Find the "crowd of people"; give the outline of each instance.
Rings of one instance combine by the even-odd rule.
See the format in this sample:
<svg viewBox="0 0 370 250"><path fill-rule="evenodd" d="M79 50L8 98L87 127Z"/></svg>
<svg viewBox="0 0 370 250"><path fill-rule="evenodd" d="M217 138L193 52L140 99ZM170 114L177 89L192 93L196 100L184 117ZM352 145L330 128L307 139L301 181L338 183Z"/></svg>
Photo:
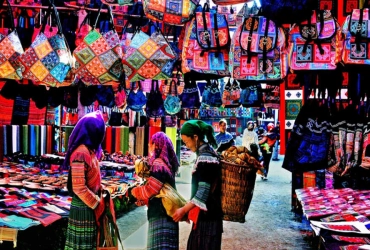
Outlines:
<svg viewBox="0 0 370 250"><path fill-rule="evenodd" d="M236 144L232 135L227 131L227 121L223 119L219 121L220 132L215 134L213 127L207 123L200 120L188 120L181 126L181 138L186 147L197 155L192 175L191 190L191 198L184 206L177 208L171 216L166 212L166 208L158 195L165 184L170 185L176 191L175 175L180 165L170 138L164 132L158 132L151 137L153 149L148 159L149 170L150 174L144 185L132 188L127 191L127 196L138 206L148 205L147 216L148 222L147 249L179 249L179 221L192 222L192 229L188 239L187 250L220 250L223 230L223 217L221 205L221 171L220 152ZM97 234L99 223L99 219L105 206L101 191L105 188L101 185L100 171L98 162L101 155L101 144L105 134L105 124L101 113L97 111L84 116L76 125L69 139L68 148L64 164L70 168L70 174L68 180L68 188L72 197L70 213L67 230L65 249L97 249ZM247 125L243 135L242 145L246 147L263 165L265 169L262 178L267 181L269 161L278 159L274 152L278 139L278 127L271 123L265 130L251 121Z"/></svg>

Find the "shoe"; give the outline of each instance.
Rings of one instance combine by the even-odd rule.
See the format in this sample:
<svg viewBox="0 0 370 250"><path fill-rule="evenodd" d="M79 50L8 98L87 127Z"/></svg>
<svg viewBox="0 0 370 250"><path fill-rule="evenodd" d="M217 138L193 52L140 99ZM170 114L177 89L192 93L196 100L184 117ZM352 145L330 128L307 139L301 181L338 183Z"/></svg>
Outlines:
<svg viewBox="0 0 370 250"><path fill-rule="evenodd" d="M266 181L269 179L267 177L263 177L263 180Z"/></svg>
<svg viewBox="0 0 370 250"><path fill-rule="evenodd" d="M272 161L279 161L279 159L277 157L276 159L272 159Z"/></svg>
<svg viewBox="0 0 370 250"><path fill-rule="evenodd" d="M264 176L261 176L261 180L264 180Z"/></svg>

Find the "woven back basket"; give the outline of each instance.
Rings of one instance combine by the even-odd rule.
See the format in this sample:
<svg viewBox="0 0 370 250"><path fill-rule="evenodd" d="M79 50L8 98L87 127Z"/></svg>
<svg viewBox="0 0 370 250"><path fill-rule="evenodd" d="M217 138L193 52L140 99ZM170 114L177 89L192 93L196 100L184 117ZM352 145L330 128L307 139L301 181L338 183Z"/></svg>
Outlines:
<svg viewBox="0 0 370 250"><path fill-rule="evenodd" d="M222 177L221 200L223 213L224 215L223 219L227 221L231 221L245 223L245 216L249 208L253 195L256 177L256 169L251 166L246 166L235 164L221 160L222 168Z"/></svg>

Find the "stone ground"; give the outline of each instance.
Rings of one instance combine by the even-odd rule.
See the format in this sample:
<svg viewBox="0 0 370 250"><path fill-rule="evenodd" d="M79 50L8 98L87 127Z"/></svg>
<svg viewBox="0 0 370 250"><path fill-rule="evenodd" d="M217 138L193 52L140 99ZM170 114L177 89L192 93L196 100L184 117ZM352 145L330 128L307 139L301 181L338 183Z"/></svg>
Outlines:
<svg viewBox="0 0 370 250"><path fill-rule="evenodd" d="M317 247L310 235L310 229L308 223L302 223L300 217L296 217L291 211L291 176L289 172L281 168L283 156L280 156L280 161L271 161L268 181L262 181L259 175L257 176L254 194L249 210L247 214L245 223L240 223L224 221L224 230L222 242L222 250L274 249L283 250L301 250L316 249ZM137 250L146 249L147 228L146 211L145 207L138 207L118 218L118 225L125 250ZM186 245L191 226L183 221L180 225L180 250L186 249ZM190 193L190 184L186 183L178 183L177 186L180 193L187 199Z"/></svg>

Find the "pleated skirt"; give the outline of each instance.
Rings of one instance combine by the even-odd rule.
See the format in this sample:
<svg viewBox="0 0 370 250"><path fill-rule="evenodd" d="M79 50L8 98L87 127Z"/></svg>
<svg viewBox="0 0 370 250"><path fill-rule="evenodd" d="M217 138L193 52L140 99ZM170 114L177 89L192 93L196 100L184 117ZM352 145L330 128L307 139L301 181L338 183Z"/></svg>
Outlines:
<svg viewBox="0 0 370 250"><path fill-rule="evenodd" d="M171 220L166 217L158 217L149 219L148 237L147 248L149 250L179 250L179 224Z"/></svg>
<svg viewBox="0 0 370 250"><path fill-rule="evenodd" d="M198 220L196 229L192 229L188 241L187 246L187 250L221 250L221 245L223 229L223 224L222 220L214 221L204 221Z"/></svg>
<svg viewBox="0 0 370 250"><path fill-rule="evenodd" d="M95 218L94 211L90 208L75 195L74 195L72 199L69 218L68 223L66 238L65 250L92 250L96 249L97 241L97 228Z"/></svg>

